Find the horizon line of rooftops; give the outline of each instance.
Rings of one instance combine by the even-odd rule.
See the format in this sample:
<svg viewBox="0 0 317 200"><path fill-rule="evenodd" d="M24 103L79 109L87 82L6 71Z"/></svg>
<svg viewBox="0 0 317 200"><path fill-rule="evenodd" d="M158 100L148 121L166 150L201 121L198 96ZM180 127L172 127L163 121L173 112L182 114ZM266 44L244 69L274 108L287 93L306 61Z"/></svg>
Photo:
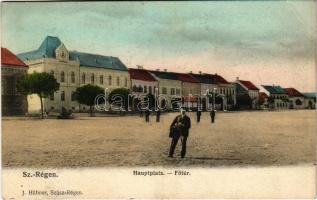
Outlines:
<svg viewBox="0 0 317 200"><path fill-rule="evenodd" d="M167 71L166 67L164 70L158 69L155 70L151 69L144 69L142 65L137 65L136 68L127 67L118 57L101 55L102 54L90 53L74 50L67 50L66 46L62 42L58 37L54 36L46 36L41 44L38 49L18 54L19 59L24 60L30 60L40 58L56 58L55 52L58 47L62 46L68 51L70 60L78 60L81 66L94 67L98 67L108 69L127 71L136 70L142 70L152 73L149 75L157 81L153 75L159 78L166 79L179 80L185 82L199 83L216 84L232 84L236 82L234 81L228 81L220 75L216 73L213 74L209 73L203 73L201 70L197 73L193 73L193 71L187 72L189 73ZM259 85L263 87L267 90L268 89L277 93L281 92L286 93L283 89L288 89L275 84L269 85L263 85ZM241 80L237 76L236 80L245 83L249 89L259 90L251 81ZM162 76L162 74L166 74L169 76Z"/></svg>

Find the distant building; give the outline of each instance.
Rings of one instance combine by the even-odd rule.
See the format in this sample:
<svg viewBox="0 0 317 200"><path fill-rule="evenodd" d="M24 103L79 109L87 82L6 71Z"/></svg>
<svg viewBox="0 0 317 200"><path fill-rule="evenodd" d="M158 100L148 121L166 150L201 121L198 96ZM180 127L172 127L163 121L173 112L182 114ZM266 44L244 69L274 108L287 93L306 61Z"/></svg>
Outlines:
<svg viewBox="0 0 317 200"><path fill-rule="evenodd" d="M160 95L165 95L163 96L167 98L166 100L169 102L166 102L168 107L166 108L172 108L172 103L171 105L172 100L176 98L177 97L182 97L182 83L178 78L176 74L176 73L164 71L152 70L148 72L150 72L158 82L159 92ZM161 105L166 105L164 101L163 102L159 100Z"/></svg>
<svg viewBox="0 0 317 200"><path fill-rule="evenodd" d="M268 103L270 107L277 109L287 109L289 106L289 100L287 92L281 87L279 86L271 85L273 86L267 85L262 85L263 92L267 94L269 96L268 99Z"/></svg>
<svg viewBox="0 0 317 200"><path fill-rule="evenodd" d="M259 88L256 87L251 81L239 80L239 77L235 82L235 83L237 95L248 94L252 102L250 103L252 104L251 106L253 109L258 108L259 102Z"/></svg>
<svg viewBox="0 0 317 200"><path fill-rule="evenodd" d="M26 96L20 94L17 90L17 82L18 78L27 73L28 67L26 64L10 51L5 48L1 48L1 77L2 107L2 115L24 115L27 111L27 105Z"/></svg>
<svg viewBox="0 0 317 200"><path fill-rule="evenodd" d="M292 109L303 109L305 108L304 95L299 92L299 91L294 88L284 88L284 89L288 95L289 99L289 108Z"/></svg>
<svg viewBox="0 0 317 200"><path fill-rule="evenodd" d="M177 78L181 81L182 87L182 94L184 102L183 102L185 107L197 108L198 104L198 96L200 96L200 84L195 78L188 74L182 73L176 73Z"/></svg>
<svg viewBox="0 0 317 200"><path fill-rule="evenodd" d="M316 107L316 94L315 92L311 92L309 93L302 93L304 96L304 107L307 109L315 109Z"/></svg>
<svg viewBox="0 0 317 200"><path fill-rule="evenodd" d="M227 81L221 76L217 74L214 74L213 77L213 83L217 85L218 86L217 88L218 94L223 97L224 101L224 104L222 104L221 109L225 110L233 108L236 104L236 99L235 84Z"/></svg>
<svg viewBox="0 0 317 200"><path fill-rule="evenodd" d="M53 74L60 84L60 89L48 98L44 99L44 108L46 112L53 111L60 111L62 107L76 111L88 111L88 107L84 105L79 105L74 98L74 92L79 87L86 84L92 84L97 85L103 88L108 88L109 93L116 88L130 88L130 79L127 67L116 57L99 55L68 50L58 37L47 36L38 49L29 52L18 54L19 58L29 65L28 73L36 72L45 72ZM39 98L35 95L28 96L29 112L40 112L40 103Z"/></svg>
<svg viewBox="0 0 317 200"><path fill-rule="evenodd" d="M157 89L158 87L158 82L148 71L143 69L144 68L139 67L138 69L129 68L128 70L130 75L131 83L131 88L132 94L144 95L149 94L155 94L156 87Z"/></svg>

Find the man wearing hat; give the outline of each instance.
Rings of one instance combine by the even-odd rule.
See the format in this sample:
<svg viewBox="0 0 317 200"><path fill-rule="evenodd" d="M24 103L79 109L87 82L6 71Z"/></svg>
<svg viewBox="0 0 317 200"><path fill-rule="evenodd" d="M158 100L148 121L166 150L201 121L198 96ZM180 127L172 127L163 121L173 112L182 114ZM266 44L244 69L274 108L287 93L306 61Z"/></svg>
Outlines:
<svg viewBox="0 0 317 200"><path fill-rule="evenodd" d="M191 126L191 122L189 117L186 114L185 110L181 109L181 114L177 116L176 117L172 123L170 127L170 133L169 137L173 139L172 140L169 153L169 157L173 157L173 156L178 140L181 139L182 147L181 154L181 158L184 158L186 153L186 146L187 138L189 134L189 130Z"/></svg>

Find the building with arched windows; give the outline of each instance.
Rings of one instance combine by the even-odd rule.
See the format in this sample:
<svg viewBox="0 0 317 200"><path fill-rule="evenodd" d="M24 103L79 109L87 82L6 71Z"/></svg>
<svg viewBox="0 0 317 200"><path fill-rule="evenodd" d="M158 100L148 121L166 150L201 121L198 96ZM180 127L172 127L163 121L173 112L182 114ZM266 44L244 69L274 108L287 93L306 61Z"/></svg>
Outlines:
<svg viewBox="0 0 317 200"><path fill-rule="evenodd" d="M100 55L68 50L58 37L47 36L38 49L29 52L18 54L18 57L26 63L29 67L28 73L37 72L47 72L53 74L60 84L60 89L48 98L44 99L44 108L46 112L55 111L60 111L62 107L76 111L87 111L88 107L84 105L80 105L75 101L73 93L79 87L86 84L94 84L106 89L107 88L109 92L116 88L130 88L129 74L126 66L122 63L120 59L116 57ZM28 108L29 112L40 112L40 101L36 95L28 95Z"/></svg>

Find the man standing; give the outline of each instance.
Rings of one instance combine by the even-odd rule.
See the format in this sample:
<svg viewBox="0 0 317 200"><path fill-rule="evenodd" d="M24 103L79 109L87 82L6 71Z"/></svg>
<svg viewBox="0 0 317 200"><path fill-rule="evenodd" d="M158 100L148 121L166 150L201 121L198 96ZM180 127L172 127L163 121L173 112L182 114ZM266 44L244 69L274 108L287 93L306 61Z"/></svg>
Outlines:
<svg viewBox="0 0 317 200"><path fill-rule="evenodd" d="M160 118L161 112L159 109L156 113L156 122L160 122Z"/></svg>
<svg viewBox="0 0 317 200"><path fill-rule="evenodd" d="M213 108L210 113L211 119L211 123L214 123L215 117L215 111Z"/></svg>
<svg viewBox="0 0 317 200"><path fill-rule="evenodd" d="M146 109L145 112L145 121L148 122L149 122L149 119L150 113L149 109Z"/></svg>
<svg viewBox="0 0 317 200"><path fill-rule="evenodd" d="M186 114L185 110L181 110L181 115L179 115L175 118L170 127L170 133L169 137L172 138L169 154L169 157L173 157L174 152L179 138L181 138L182 147L181 154L181 158L184 158L186 153L186 146L187 138L189 134L189 130L191 126L191 122L189 117Z"/></svg>
<svg viewBox="0 0 317 200"><path fill-rule="evenodd" d="M197 123L201 122L200 121L201 113L202 112L198 109L196 113L197 119Z"/></svg>

